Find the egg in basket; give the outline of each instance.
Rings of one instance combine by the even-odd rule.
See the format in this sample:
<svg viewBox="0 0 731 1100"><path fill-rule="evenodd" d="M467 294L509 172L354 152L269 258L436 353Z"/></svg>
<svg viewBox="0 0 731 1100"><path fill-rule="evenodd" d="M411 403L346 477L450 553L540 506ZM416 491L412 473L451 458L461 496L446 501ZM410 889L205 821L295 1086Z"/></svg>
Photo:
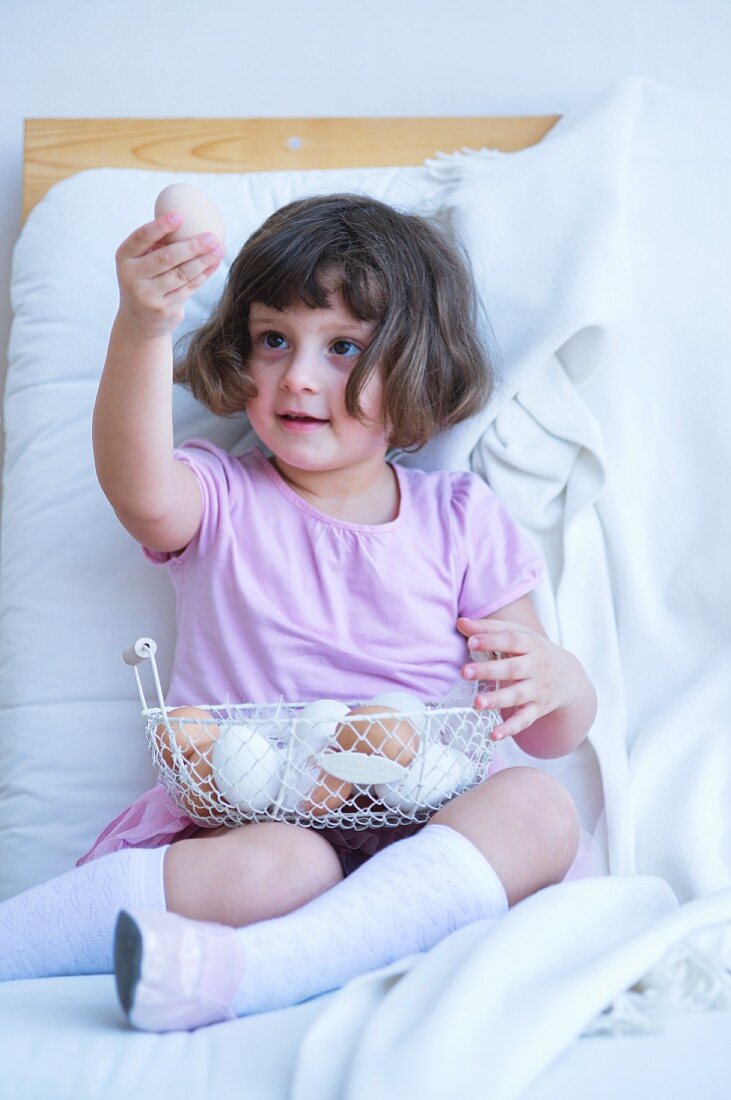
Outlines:
<svg viewBox="0 0 731 1100"><path fill-rule="evenodd" d="M348 704L328 699L307 703L230 704L166 708L155 661L156 643L143 637L124 653L124 659L134 669L154 765L172 800L201 825L232 827L252 821L276 820L310 826L360 829L426 822L437 808L485 778L495 747L490 735L501 720L497 711L476 711L472 705L475 685L462 684L442 703L426 704L407 691L387 691L366 702ZM147 707L137 665L150 659L160 707Z"/></svg>

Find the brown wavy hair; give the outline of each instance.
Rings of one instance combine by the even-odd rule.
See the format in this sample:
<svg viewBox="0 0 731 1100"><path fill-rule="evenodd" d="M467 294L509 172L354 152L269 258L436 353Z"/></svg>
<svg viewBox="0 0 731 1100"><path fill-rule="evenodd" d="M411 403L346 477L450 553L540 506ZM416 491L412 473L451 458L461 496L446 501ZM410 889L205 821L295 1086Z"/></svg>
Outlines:
<svg viewBox="0 0 731 1100"><path fill-rule="evenodd" d="M240 412L256 391L247 369L251 346L247 321L253 301L278 311L299 303L312 308L328 308L336 292L356 319L377 323L372 338L358 358L346 385L345 402L349 415L362 418L359 395L374 370L382 371L383 409L390 446L417 449L438 432L479 412L489 400L493 384L492 356L477 334L481 321L483 332L489 332L475 289L468 259L446 224L439 220L401 212L378 200L356 194L343 193L298 199L277 210L245 243L231 266L219 306L193 337L175 375L205 407L221 416Z"/></svg>

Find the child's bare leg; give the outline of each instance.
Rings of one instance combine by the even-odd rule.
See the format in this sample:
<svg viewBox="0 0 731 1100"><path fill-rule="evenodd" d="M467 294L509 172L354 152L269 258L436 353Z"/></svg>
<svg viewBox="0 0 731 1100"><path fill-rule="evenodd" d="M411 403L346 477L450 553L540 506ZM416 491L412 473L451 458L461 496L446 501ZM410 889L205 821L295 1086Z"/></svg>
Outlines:
<svg viewBox="0 0 731 1100"><path fill-rule="evenodd" d="M164 868L166 904L168 910L187 917L238 927L290 913L338 883L343 877L340 861L330 843L316 831L281 822L259 822L232 829L217 829L206 835L174 843L166 853Z"/></svg>
<svg viewBox="0 0 731 1100"><path fill-rule="evenodd" d="M536 768L516 766L500 771L486 782L455 798L433 816L429 824L447 825L465 835L485 856L503 883L510 906L539 889L562 880L571 865L578 849L580 827L573 801L564 787L550 776Z"/></svg>

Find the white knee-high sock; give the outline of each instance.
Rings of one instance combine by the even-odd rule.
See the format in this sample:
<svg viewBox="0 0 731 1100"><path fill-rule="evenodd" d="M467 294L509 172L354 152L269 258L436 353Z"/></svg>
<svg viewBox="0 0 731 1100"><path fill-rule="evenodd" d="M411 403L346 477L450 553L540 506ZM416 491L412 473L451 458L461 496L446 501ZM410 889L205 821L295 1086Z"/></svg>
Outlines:
<svg viewBox="0 0 731 1100"><path fill-rule="evenodd" d="M415 836L390 844L335 887L289 915L241 928L236 934L244 954L245 975L232 1007L240 1015L280 1008L338 987L354 976L385 965L405 955L429 949L450 932L479 919L503 916L508 907L505 889L489 863L469 840L448 826L428 825Z"/></svg>
<svg viewBox="0 0 731 1100"><path fill-rule="evenodd" d="M0 904L0 980L92 973L108 973L113 971L112 943L114 926L119 909L133 906L164 910L163 858L168 846L151 849L130 849L106 855L30 889Z"/></svg>

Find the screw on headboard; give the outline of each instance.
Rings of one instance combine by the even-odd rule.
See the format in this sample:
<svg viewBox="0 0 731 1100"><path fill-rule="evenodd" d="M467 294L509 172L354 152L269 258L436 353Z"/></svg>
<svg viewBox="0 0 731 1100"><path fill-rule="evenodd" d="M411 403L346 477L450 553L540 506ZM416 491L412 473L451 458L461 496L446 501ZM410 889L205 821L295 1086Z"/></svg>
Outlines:
<svg viewBox="0 0 731 1100"><path fill-rule="evenodd" d="M286 144L290 150L295 151L301 148L302 144L302 139L298 136L293 136L288 138Z"/></svg>

